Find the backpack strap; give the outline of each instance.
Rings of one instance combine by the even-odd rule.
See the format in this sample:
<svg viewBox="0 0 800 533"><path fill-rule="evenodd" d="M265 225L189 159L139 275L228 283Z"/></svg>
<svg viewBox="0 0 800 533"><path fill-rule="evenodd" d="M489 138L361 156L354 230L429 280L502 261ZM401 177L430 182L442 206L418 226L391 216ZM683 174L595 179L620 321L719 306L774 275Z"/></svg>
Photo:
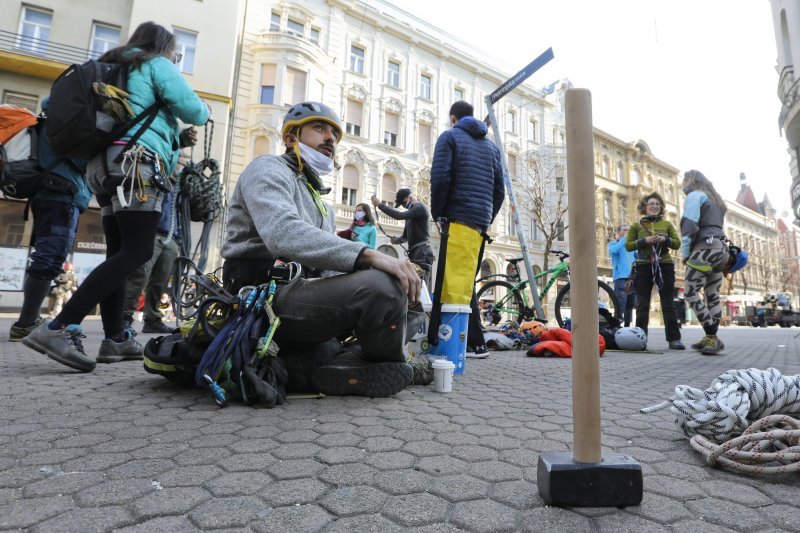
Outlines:
<svg viewBox="0 0 800 533"><path fill-rule="evenodd" d="M127 130L145 119L143 123L127 143L124 148L113 161L117 164L121 164L123 158L123 154L132 148L143 134L152 124L160 110L165 105L156 97L156 101L138 115L130 122L123 125L119 130L119 135L114 135L115 137L124 135ZM108 178L107 161L104 168Z"/></svg>

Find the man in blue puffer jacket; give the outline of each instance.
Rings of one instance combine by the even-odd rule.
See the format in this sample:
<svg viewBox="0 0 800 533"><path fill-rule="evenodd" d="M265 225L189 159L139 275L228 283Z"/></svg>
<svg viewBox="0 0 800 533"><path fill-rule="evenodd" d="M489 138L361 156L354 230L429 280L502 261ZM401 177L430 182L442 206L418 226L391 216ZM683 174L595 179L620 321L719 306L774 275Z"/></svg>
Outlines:
<svg viewBox="0 0 800 533"><path fill-rule="evenodd" d="M11 341L20 341L41 323L39 312L52 282L61 272L67 256L71 251L77 228L79 214L86 210L92 195L85 179L87 162L79 159L64 159L50 171L54 183L64 185L63 190L50 189L42 186L31 199L31 212L34 220L33 229L33 248L23 283L23 304L18 320L10 327L9 337ZM48 141L45 124L38 137L38 156L40 168L48 168L58 161ZM50 98L42 100L42 110L46 113Z"/></svg>
<svg viewBox="0 0 800 533"><path fill-rule="evenodd" d="M447 257L459 256L458 264L445 265L444 283L441 289L442 303L467 303L453 300L467 298L472 309L467 342L468 346L468 356L485 358L488 354L481 330L474 288L474 278L481 260L483 236L499 211L505 196L503 174L500 151L487 137L487 125L473 117L473 106L463 100L452 104L449 115L452 128L441 134L436 144L431 170L431 212L434 219L445 218L450 222Z"/></svg>

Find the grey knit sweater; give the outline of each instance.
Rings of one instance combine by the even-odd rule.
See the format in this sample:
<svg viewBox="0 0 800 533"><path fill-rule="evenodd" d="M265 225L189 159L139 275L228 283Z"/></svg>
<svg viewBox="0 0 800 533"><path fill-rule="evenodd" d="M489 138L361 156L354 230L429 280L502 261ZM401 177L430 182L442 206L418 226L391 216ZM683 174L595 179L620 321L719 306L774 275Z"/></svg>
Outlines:
<svg viewBox="0 0 800 533"><path fill-rule="evenodd" d="M241 258L250 259L273 257L298 262L305 267L323 271L322 275L333 274L325 271L350 272L356 269L356 262L365 247L363 243L351 242L336 236L333 207L328 206L328 217L323 216L308 188L305 176L295 173L280 156L264 155L252 161L241 175L228 205L226 239L221 251L225 259Z"/></svg>

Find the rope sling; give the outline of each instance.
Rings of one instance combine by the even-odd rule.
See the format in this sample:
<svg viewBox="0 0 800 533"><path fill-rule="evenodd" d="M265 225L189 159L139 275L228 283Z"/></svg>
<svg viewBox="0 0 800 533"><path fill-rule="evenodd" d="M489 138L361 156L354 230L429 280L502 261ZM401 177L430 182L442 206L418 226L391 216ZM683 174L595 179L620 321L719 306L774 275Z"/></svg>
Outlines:
<svg viewBox="0 0 800 533"><path fill-rule="evenodd" d="M642 413L649 414L669 407L675 418L675 424L690 440L691 446L705 456L708 464L726 467L737 472L754 473L787 473L800 471L800 421L786 415L800 413L800 375L784 376L774 368L763 370L751 368L744 370L729 370L713 380L709 388L702 390L685 385L676 386L674 396L659 404L640 409Z"/></svg>

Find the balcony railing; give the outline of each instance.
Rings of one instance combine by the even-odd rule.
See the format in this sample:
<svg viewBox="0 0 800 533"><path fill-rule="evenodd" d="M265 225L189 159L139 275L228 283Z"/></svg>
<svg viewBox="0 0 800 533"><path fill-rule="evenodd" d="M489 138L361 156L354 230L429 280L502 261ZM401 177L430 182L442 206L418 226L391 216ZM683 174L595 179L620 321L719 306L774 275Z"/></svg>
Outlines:
<svg viewBox="0 0 800 533"><path fill-rule="evenodd" d="M89 59L100 55L87 49L61 43L31 37L16 33L0 30L0 50L22 55L59 62L68 65L74 63L82 63Z"/></svg>

